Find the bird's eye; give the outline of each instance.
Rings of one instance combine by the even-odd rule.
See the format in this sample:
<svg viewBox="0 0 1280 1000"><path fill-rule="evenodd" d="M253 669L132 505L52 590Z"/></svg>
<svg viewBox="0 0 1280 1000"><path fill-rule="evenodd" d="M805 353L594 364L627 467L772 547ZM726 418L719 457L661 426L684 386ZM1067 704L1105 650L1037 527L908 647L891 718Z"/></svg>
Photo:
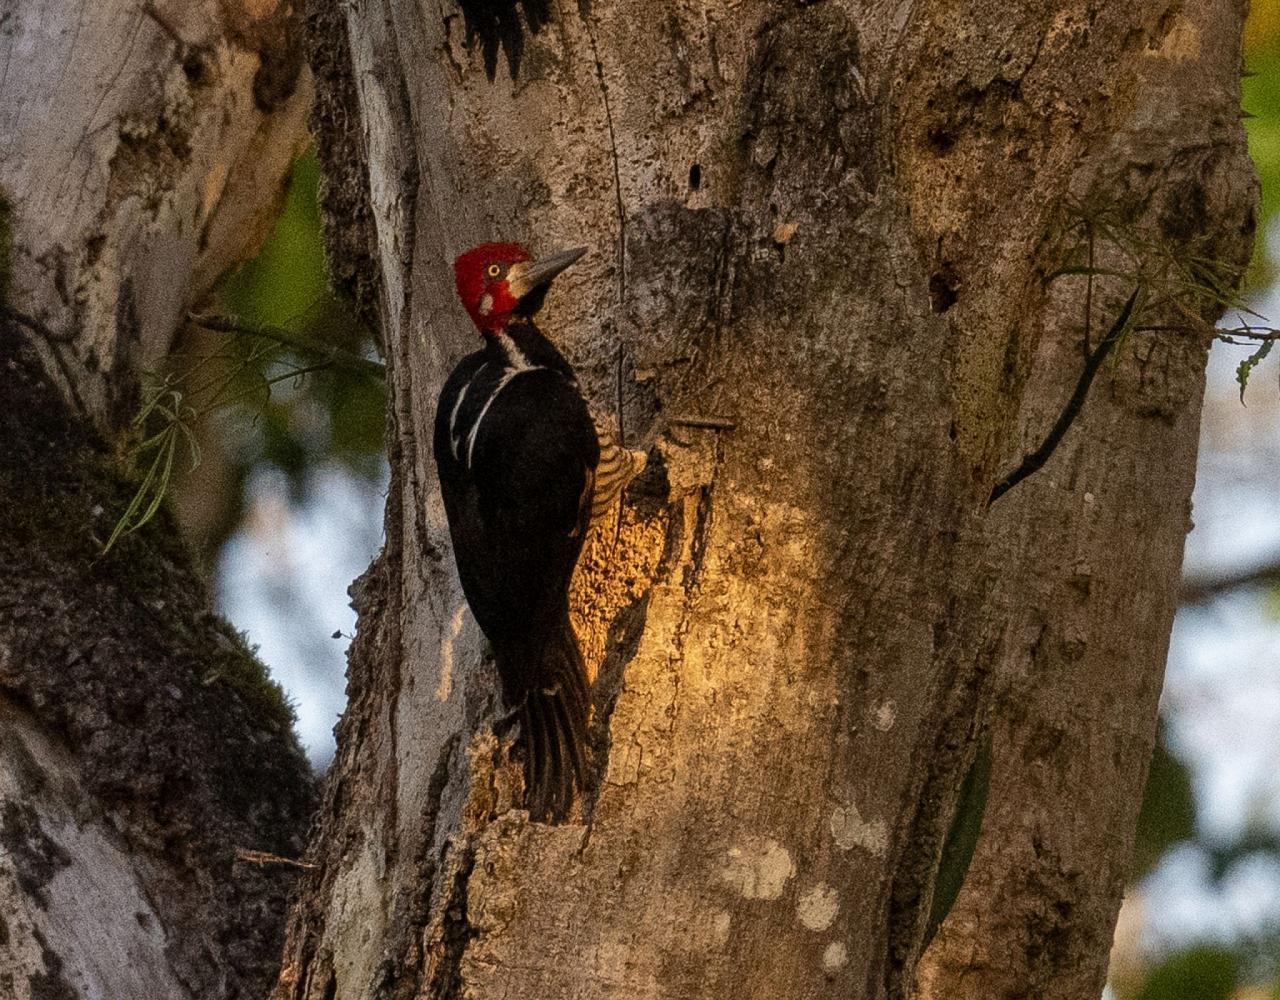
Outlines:
<svg viewBox="0 0 1280 1000"><path fill-rule="evenodd" d="M501 266L497 264L491 264L487 269L487 273L489 277L494 278L498 277L501 273Z"/></svg>

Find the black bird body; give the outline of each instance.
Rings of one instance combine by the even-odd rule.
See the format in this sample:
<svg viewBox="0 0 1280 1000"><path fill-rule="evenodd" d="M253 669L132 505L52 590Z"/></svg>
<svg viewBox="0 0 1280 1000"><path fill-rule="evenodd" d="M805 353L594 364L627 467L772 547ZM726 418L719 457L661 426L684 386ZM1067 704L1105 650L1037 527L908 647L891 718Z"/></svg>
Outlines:
<svg viewBox="0 0 1280 1000"><path fill-rule="evenodd" d="M601 454L596 429L568 362L527 317L516 317L501 331L485 331L485 347L461 360L441 392L435 420L434 451L461 584L477 622L492 645L506 703L520 722L529 809L536 818L564 816L582 779L588 708L585 669L569 619L568 589L590 522L596 468Z"/></svg>

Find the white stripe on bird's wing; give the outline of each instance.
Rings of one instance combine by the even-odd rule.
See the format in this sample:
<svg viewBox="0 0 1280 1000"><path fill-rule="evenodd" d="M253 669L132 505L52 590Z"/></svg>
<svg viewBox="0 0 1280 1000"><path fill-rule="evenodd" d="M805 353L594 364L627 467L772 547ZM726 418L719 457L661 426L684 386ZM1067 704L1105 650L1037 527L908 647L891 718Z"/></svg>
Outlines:
<svg viewBox="0 0 1280 1000"><path fill-rule="evenodd" d="M480 427L486 415L494 401L501 392L517 375L527 372L545 370L545 366L529 365L524 367L509 369L505 372L482 407L468 434L466 462L466 468L470 470L472 463L472 456Z"/></svg>
<svg viewBox="0 0 1280 1000"><path fill-rule="evenodd" d="M488 362L484 362L461 389L452 408L449 421L449 432L452 454L455 462L458 458L458 448L460 441L460 437L456 432L456 422L460 409L469 389L479 375L487 366Z"/></svg>

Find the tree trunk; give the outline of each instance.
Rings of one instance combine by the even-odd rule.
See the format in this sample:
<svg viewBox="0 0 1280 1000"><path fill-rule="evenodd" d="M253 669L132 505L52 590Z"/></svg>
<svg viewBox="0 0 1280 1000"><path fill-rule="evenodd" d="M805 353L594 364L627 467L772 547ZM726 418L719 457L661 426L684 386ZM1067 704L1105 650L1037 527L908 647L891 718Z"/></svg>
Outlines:
<svg viewBox="0 0 1280 1000"><path fill-rule="evenodd" d="M526 41L521 79L489 82L452 3L371 0L313 16L312 55L334 251L343 277L379 314L392 378L392 476L385 551L356 588L361 624L313 871L291 929L277 998L905 997L916 977L944 835L988 719L997 748L989 822L969 892L923 969L930 996L1098 996L1151 738L1192 478L1204 343L1188 334L1134 335L1052 464L989 511L992 482L1042 435L1079 376L1083 283L1044 281L1060 264L1052 236L1069 204L1120 205L1128 225L1185 247L1214 232L1216 254L1236 262L1245 254L1254 194L1238 119L1240 5L898 4L602 1L555 5L552 26ZM545 327L567 352L598 409L612 407L616 351L623 347L627 423L652 460L627 501L617 545L611 527L595 531L575 586L576 624L594 674L596 772L580 822L532 825L517 808L520 775L491 729L502 709L493 670L457 583L428 447L434 399L449 368L475 340L451 289L450 262L465 247L494 237L524 239L540 252L586 242L593 253L552 290ZM1104 331L1131 288L1099 281L1091 328ZM690 429L688 415L730 418L732 430Z"/></svg>
<svg viewBox="0 0 1280 1000"><path fill-rule="evenodd" d="M997 668L991 717L995 766L984 828L964 892L920 971L921 997L1092 998L1101 995L1113 928L1129 870L1136 820L1155 736L1156 713L1171 624L1177 605L1183 538L1189 529L1207 343L1183 332L1138 332L1096 386L1083 413L1047 468L993 508L989 530L995 561L1006 568L995 603L1008 625ZM1140 208L1144 228L1199 254L1242 263L1252 249L1256 182L1238 127L1241 5L1195 0L1171 15L1159 43L1139 61L1141 104L1114 116L1106 154L1083 164L1071 183L1077 191L1102 189ZM1071 392L1081 358L1084 278L1077 278L1049 315L1022 403L1021 428L1006 461L1036 445ZM1095 314L1091 323L1096 341L1111 317Z"/></svg>
<svg viewBox="0 0 1280 1000"><path fill-rule="evenodd" d="M286 900L297 878L293 870L236 863L237 848L297 856L314 800L311 775L291 730L292 714L241 637L210 612L207 598L167 515L102 556L102 546L138 484L122 480L113 457L139 407L141 373L162 361L186 310L207 294L218 275L256 244L273 215L289 165L305 139L311 85L300 55L298 19L285 4L192 3L24 2L0 7L0 511L0 996L17 1000L261 997L276 976Z"/></svg>

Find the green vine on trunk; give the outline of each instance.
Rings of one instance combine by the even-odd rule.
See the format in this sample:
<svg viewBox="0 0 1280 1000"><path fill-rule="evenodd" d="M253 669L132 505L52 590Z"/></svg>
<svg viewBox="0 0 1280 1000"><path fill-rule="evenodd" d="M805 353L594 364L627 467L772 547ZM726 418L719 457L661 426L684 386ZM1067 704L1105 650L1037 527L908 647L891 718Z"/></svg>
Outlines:
<svg viewBox="0 0 1280 1000"><path fill-rule="evenodd" d="M1070 201L1064 205L1058 225L1049 233L1049 258L1058 262L1042 279L1046 286L1064 277L1086 277L1083 350L1085 362L1074 390L1048 434L1037 448L1023 457L1017 466L998 479L987 501L992 504L1046 463L1082 409L1092 383L1105 360L1112 359L1131 333L1164 331L1198 335L1231 344L1252 343L1259 346L1236 370L1242 400L1252 370L1267 357L1280 332L1244 305L1238 290L1240 267L1211 253L1211 234L1176 243L1147 228L1141 227L1122 208L1096 200L1090 202ZM1098 345L1090 344L1095 279L1108 279L1134 289ZM1235 327L1217 327L1204 316L1235 309L1241 318ZM1108 266L1096 266L1097 242L1104 244L1115 262ZM1143 317L1155 313L1172 316L1172 322L1144 322ZM1245 314L1260 322L1246 322Z"/></svg>

